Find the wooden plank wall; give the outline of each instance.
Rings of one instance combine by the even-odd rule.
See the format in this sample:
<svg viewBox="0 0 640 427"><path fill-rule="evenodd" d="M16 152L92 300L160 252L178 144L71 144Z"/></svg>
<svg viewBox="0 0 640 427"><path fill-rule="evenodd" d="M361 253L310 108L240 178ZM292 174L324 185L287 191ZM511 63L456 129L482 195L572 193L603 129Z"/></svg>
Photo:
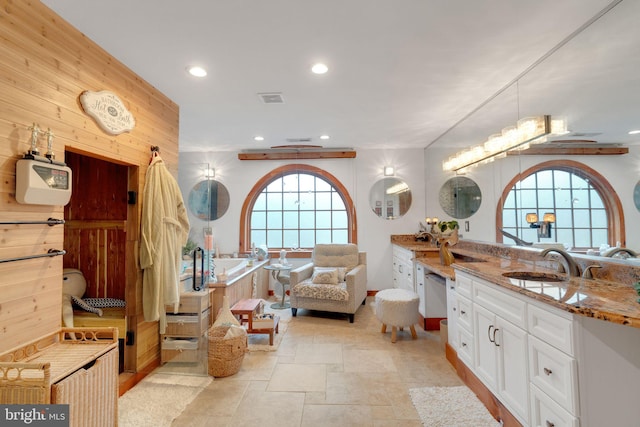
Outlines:
<svg viewBox="0 0 640 427"><path fill-rule="evenodd" d="M63 218L63 206L18 205L15 198L15 163L29 149L30 131L26 129L35 121L42 128L54 131L54 151L59 159L64 159L66 150L120 164L128 168L128 189L142 194L151 145L160 145L162 156L171 172L177 177L179 107L38 1L0 0L0 135L0 222L19 220L42 220L50 217ZM61 325L61 284L63 257L46 258L0 264L0 353L54 331ZM141 275L137 261L141 201L136 204L129 206L126 227L126 289L127 311L131 328L137 332L136 344L128 365L135 371L159 358L159 340L157 324L142 322ZM61 249L65 243L63 226L2 225L0 229L0 259L44 253L50 248ZM136 119L136 127L130 132L115 136L105 133L81 109L78 96L85 90L97 91L108 90L118 95ZM47 142L42 137L41 148Z"/></svg>

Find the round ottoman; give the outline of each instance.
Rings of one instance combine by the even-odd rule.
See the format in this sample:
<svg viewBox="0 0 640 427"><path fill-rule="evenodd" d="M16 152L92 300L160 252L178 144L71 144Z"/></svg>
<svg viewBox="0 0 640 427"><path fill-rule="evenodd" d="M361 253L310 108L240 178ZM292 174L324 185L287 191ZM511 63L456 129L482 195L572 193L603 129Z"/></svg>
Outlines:
<svg viewBox="0 0 640 427"><path fill-rule="evenodd" d="M376 293L375 298L375 310L376 316L382 323L381 333L386 333L387 325L392 326L391 342L395 344L397 335L397 328L403 329L404 326L410 326L412 338L416 340L417 336L414 326L418 319L419 296L415 293L411 291L402 289L386 289Z"/></svg>

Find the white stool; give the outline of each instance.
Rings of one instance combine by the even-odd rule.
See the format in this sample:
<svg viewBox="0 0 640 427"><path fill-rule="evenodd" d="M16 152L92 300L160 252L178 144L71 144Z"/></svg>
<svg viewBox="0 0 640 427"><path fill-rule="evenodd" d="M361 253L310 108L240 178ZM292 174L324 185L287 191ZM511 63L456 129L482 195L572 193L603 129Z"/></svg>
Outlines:
<svg viewBox="0 0 640 427"><path fill-rule="evenodd" d="M391 343L395 343L396 341L398 326L402 331L404 326L410 326L412 338L416 340L417 336L414 326L418 319L419 296L415 293L411 291L402 289L386 289L376 293L375 298L375 310L376 316L382 323L381 333L386 333L387 325L392 325Z"/></svg>

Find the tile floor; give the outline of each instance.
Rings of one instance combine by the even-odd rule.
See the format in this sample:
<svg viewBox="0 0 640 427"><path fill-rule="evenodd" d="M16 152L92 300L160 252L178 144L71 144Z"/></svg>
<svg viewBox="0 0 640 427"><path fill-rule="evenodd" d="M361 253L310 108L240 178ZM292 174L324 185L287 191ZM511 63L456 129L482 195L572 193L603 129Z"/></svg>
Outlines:
<svg viewBox="0 0 640 427"><path fill-rule="evenodd" d="M380 332L380 324L373 311L373 297L368 297L366 305L359 308L352 325L344 316L298 310L298 317L290 318L290 310L282 310L283 321L290 322L277 352L251 352L246 354L240 371L233 376L215 379L172 424L176 427L189 426L249 426L276 427L299 426L374 426L378 427L397 426L409 427L422 425L408 395L410 388L432 386L454 386L462 384L451 365L446 361L438 332L426 332L417 327L418 339L412 340L408 328L399 333L396 344L390 343L390 330L385 335Z"/></svg>

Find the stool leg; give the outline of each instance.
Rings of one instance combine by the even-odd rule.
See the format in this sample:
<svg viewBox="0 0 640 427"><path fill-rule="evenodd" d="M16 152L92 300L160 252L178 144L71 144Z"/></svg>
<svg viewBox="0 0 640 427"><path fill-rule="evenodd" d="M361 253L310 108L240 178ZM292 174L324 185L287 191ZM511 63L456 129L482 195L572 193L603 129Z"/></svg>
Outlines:
<svg viewBox="0 0 640 427"><path fill-rule="evenodd" d="M386 333L387 325L383 323L381 329L381 333Z"/></svg>
<svg viewBox="0 0 640 427"><path fill-rule="evenodd" d="M404 327L399 327L399 330L402 331L404 330Z"/></svg>
<svg viewBox="0 0 640 427"><path fill-rule="evenodd" d="M269 335L269 345L272 346L273 344L274 331L275 330L271 329Z"/></svg>
<svg viewBox="0 0 640 427"><path fill-rule="evenodd" d="M417 337L417 333L416 333L414 325L412 325L410 326L411 336L412 334L412 339L416 339Z"/></svg>
<svg viewBox="0 0 640 427"><path fill-rule="evenodd" d="M395 343L397 338L397 328L396 326L392 326L392 330L391 341L393 343Z"/></svg>

